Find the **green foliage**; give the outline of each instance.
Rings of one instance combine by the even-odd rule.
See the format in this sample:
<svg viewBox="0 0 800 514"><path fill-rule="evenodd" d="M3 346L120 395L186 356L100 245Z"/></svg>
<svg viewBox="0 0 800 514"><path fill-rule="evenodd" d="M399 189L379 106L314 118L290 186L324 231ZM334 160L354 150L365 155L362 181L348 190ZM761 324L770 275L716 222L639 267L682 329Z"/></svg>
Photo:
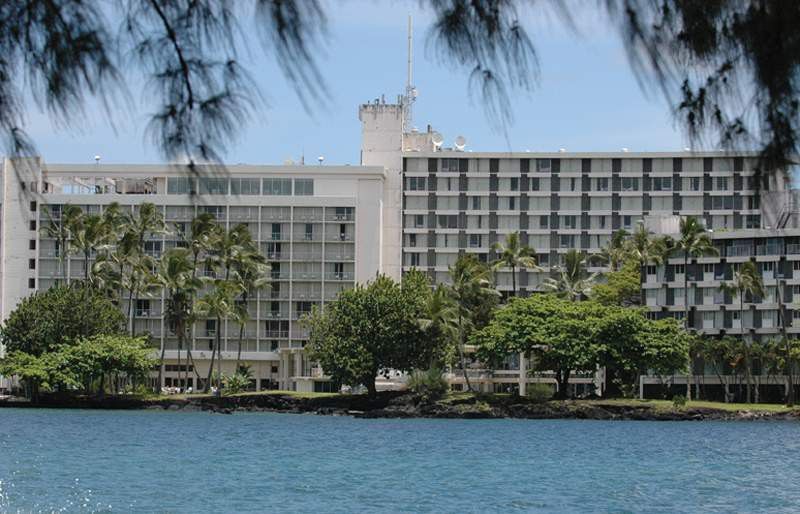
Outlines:
<svg viewBox="0 0 800 514"><path fill-rule="evenodd" d="M440 351L435 341L428 341L419 325L430 291L426 278L411 273L401 285L386 276L380 276L373 281L342 292L335 302L327 304L324 312L316 308L304 321L310 330L308 348L310 358L319 362L326 373L336 382L353 385L363 384L371 394L375 394L375 378L379 373L387 374L390 369L405 371L426 367Z"/></svg>
<svg viewBox="0 0 800 514"><path fill-rule="evenodd" d="M442 370L438 368L431 368L427 370L414 370L409 377L408 388L415 393L421 396L426 401L434 400L442 397L447 391L449 386L445 378L443 377Z"/></svg>
<svg viewBox="0 0 800 514"><path fill-rule="evenodd" d="M223 375L222 384L223 382L225 394L236 394L247 390L250 386L251 378L246 373L237 372L231 375Z"/></svg>
<svg viewBox="0 0 800 514"><path fill-rule="evenodd" d="M681 409L685 407L687 403L687 398L683 395L674 395L672 401L674 410L675 409Z"/></svg>
<svg viewBox="0 0 800 514"><path fill-rule="evenodd" d="M535 383L527 386L527 390L526 392L528 399L536 403L543 403L552 399L554 392L552 385L541 383Z"/></svg>
<svg viewBox="0 0 800 514"><path fill-rule="evenodd" d="M688 336L674 320L648 321L639 310L601 305L595 302L574 302L551 295L535 295L528 298L512 300L505 308L499 310L492 322L473 336L472 342L478 346L478 356L484 362L495 364L512 354L536 355L539 368L553 371L559 384L559 394L563 397L570 375L576 371L594 371L597 366L606 366L621 384L631 385L648 368L660 373L673 372L682 368L688 351Z"/></svg>
<svg viewBox="0 0 800 514"><path fill-rule="evenodd" d="M122 335L94 335L54 349L38 356L14 350L0 360L0 374L7 376L15 376L27 384L35 397L40 388L52 390L68 388L83 385L87 392L96 384L98 393L103 394L106 378L115 375L124 375L133 379L145 379L156 362L152 355L152 351L144 338L133 338Z"/></svg>
<svg viewBox="0 0 800 514"><path fill-rule="evenodd" d="M601 304L609 306L615 305L624 306L633 306L641 304L641 268L639 262L631 258L627 258L617 271L611 271L605 275L606 281L607 282L595 285L591 292L591 298Z"/></svg>
<svg viewBox="0 0 800 514"><path fill-rule="evenodd" d="M599 276L597 273L589 273L588 268L590 263L588 257L583 253L574 249L570 249L564 256L564 263L554 267L558 273L556 278L549 277L544 280L543 285L545 289L554 293L559 296L574 301L580 300L589 296Z"/></svg>
<svg viewBox="0 0 800 514"><path fill-rule="evenodd" d="M91 337L79 340L76 344L64 347L56 353L62 356L65 373L71 374L75 381L87 385L99 382L98 392L102 394L105 378L114 374L123 374L128 377L136 379L144 379L157 362L153 357L152 350L145 339L118 335L96 335Z"/></svg>
<svg viewBox="0 0 800 514"><path fill-rule="evenodd" d="M86 338L101 334L118 334L124 332L125 318L118 308L100 292L90 287L79 284L58 285L44 291L40 291L22 300L10 315L0 330L0 337L8 352L20 351L37 356L73 342L81 338Z"/></svg>

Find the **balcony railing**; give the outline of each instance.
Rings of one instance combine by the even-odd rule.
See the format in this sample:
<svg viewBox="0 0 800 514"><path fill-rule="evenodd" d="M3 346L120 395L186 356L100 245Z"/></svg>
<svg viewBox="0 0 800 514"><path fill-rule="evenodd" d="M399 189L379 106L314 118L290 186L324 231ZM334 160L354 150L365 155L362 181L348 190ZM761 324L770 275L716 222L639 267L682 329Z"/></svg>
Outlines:
<svg viewBox="0 0 800 514"><path fill-rule="evenodd" d="M786 247L786 253L795 255L800 254L800 244L787 244Z"/></svg>
<svg viewBox="0 0 800 514"><path fill-rule="evenodd" d="M756 254L760 256L767 255L780 255L783 253L781 245L777 244L767 245L757 246L756 250Z"/></svg>
<svg viewBox="0 0 800 514"><path fill-rule="evenodd" d="M288 331L284 331L266 330L263 337L268 338L288 338L289 334Z"/></svg>
<svg viewBox="0 0 800 514"><path fill-rule="evenodd" d="M295 280L319 280L322 278L322 274L319 272L294 272L292 278Z"/></svg>
<svg viewBox="0 0 800 514"><path fill-rule="evenodd" d="M354 221L354 214L327 214L325 218L328 221Z"/></svg>
<svg viewBox="0 0 800 514"><path fill-rule="evenodd" d="M282 311L267 311L264 316L264 318L269 319L288 319L288 312Z"/></svg>
<svg viewBox="0 0 800 514"><path fill-rule="evenodd" d="M325 239L328 241L335 242L339 241L344 242L348 242L353 241L353 236L350 234L345 234L336 233L332 234L327 234Z"/></svg>
<svg viewBox="0 0 800 514"><path fill-rule="evenodd" d="M330 272L325 274L326 280L339 281L353 280L353 272Z"/></svg>
<svg viewBox="0 0 800 514"><path fill-rule="evenodd" d="M731 246L727 248L726 253L728 257L748 257L752 255L752 248L744 246Z"/></svg>
<svg viewBox="0 0 800 514"><path fill-rule="evenodd" d="M290 276L289 272L276 272L272 271L274 272L270 272L270 278L273 280L287 280L291 277Z"/></svg>

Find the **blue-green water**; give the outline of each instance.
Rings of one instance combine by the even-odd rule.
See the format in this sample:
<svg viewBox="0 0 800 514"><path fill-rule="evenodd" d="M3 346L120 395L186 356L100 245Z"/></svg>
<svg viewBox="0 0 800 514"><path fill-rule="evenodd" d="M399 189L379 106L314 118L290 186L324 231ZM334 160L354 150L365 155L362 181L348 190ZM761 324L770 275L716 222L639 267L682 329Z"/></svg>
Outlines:
<svg viewBox="0 0 800 514"><path fill-rule="evenodd" d="M215 415L203 413L23 410L0 409L0 512L524 512L630 511L637 512L800 511L800 424L788 422L645 422L474 420L371 420L303 415L257 414Z"/></svg>

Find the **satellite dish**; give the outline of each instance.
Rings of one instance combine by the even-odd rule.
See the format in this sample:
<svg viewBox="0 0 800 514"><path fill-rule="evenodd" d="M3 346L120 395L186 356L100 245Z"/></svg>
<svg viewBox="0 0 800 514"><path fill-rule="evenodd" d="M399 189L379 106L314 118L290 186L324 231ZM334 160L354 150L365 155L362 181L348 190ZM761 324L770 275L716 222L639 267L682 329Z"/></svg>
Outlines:
<svg viewBox="0 0 800 514"><path fill-rule="evenodd" d="M460 151L463 151L466 144L466 139L462 136L457 136L454 143L455 148Z"/></svg>
<svg viewBox="0 0 800 514"><path fill-rule="evenodd" d="M443 137L440 133L436 132L432 132L434 133L431 136L431 141L433 145L434 149L438 149L442 146L444 139L443 141Z"/></svg>

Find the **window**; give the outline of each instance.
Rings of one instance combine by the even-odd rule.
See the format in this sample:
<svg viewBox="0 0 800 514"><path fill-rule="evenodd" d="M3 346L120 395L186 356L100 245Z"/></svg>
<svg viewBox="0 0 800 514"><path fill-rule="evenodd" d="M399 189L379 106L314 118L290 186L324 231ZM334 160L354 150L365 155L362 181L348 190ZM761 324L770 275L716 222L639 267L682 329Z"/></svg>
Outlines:
<svg viewBox="0 0 800 514"><path fill-rule="evenodd" d="M652 179L653 191L672 191L672 181L671 177L655 177Z"/></svg>
<svg viewBox="0 0 800 514"><path fill-rule="evenodd" d="M622 177L621 182L621 187L622 191L639 191L639 182L638 177Z"/></svg>
<svg viewBox="0 0 800 514"><path fill-rule="evenodd" d="M538 177L531 177L533 178L529 178L530 190L533 191L539 191L540 189L540 181Z"/></svg>
<svg viewBox="0 0 800 514"><path fill-rule="evenodd" d="M32 212L36 212L37 208L37 202L35 201L31 201L30 204L30 211Z"/></svg>
<svg viewBox="0 0 800 514"><path fill-rule="evenodd" d="M697 192L702 190L701 185L701 181L700 177L691 177L687 179L689 184L688 186L688 190Z"/></svg>
<svg viewBox="0 0 800 514"><path fill-rule="evenodd" d="M279 223L272 223L271 226L271 239L274 240L278 240L282 239L281 231L281 224Z"/></svg>
<svg viewBox="0 0 800 514"><path fill-rule="evenodd" d="M562 216L562 221L564 230L565 229L576 229L576 216Z"/></svg>
<svg viewBox="0 0 800 514"><path fill-rule="evenodd" d="M438 228L445 229L454 229L458 228L458 215L438 215L437 218L437 224Z"/></svg>
<svg viewBox="0 0 800 514"><path fill-rule="evenodd" d="M304 229L304 239L310 242L313 238L313 224L309 223L306 223Z"/></svg>
<svg viewBox="0 0 800 514"><path fill-rule="evenodd" d="M29 259L29 268L30 270L34 270L36 267L36 260L34 259Z"/></svg>
<svg viewBox="0 0 800 514"><path fill-rule="evenodd" d="M339 227L339 240L344 241L345 241L349 239L346 228L348 226L345 224L340 224Z"/></svg>
<svg viewBox="0 0 800 514"><path fill-rule="evenodd" d="M252 179L240 178L238 179L231 179L231 195L260 195L260 179Z"/></svg>
<svg viewBox="0 0 800 514"><path fill-rule="evenodd" d="M482 245L482 238L480 234L470 234L469 244L470 248L480 248Z"/></svg>
<svg viewBox="0 0 800 514"><path fill-rule="evenodd" d="M646 270L646 274L649 275L656 275L656 271L657 267L654 265L647 265Z"/></svg>
<svg viewBox="0 0 800 514"><path fill-rule="evenodd" d="M684 265L680 264L678 265L674 265L674 272L676 275L680 274L684 274L685 269Z"/></svg>
<svg viewBox="0 0 800 514"><path fill-rule="evenodd" d="M426 191L426 179L423 177L409 177L407 180L407 190L412 191Z"/></svg>
<svg viewBox="0 0 800 514"><path fill-rule="evenodd" d="M472 210L480 210L481 208L481 197L476 196L472 196Z"/></svg>
<svg viewBox="0 0 800 514"><path fill-rule="evenodd" d="M793 269L793 271L800 271L800 261L792 261Z"/></svg>
<svg viewBox="0 0 800 514"><path fill-rule="evenodd" d="M752 229L756 229L760 228L761 224L761 216L756 214L757 215L745 215L745 228Z"/></svg>
<svg viewBox="0 0 800 514"><path fill-rule="evenodd" d="M575 177L571 177L569 180L569 190L574 192L577 188L577 180Z"/></svg>
<svg viewBox="0 0 800 514"><path fill-rule="evenodd" d="M416 247L417 245L417 234L409 234L409 246L412 247Z"/></svg>
<svg viewBox="0 0 800 514"><path fill-rule="evenodd" d="M547 229L549 225L549 221L550 217L547 215L540 215L539 218L539 227L543 229Z"/></svg>
<svg viewBox="0 0 800 514"><path fill-rule="evenodd" d="M607 217L605 216L599 216L599 228L601 229L605 229L607 221L606 220Z"/></svg>
<svg viewBox="0 0 800 514"><path fill-rule="evenodd" d="M35 289L36 285L36 283L35 278L29 278L28 281L28 285L29 289Z"/></svg>
<svg viewBox="0 0 800 514"><path fill-rule="evenodd" d="M728 190L728 178L726 177L716 177L716 190L724 191Z"/></svg>
<svg viewBox="0 0 800 514"><path fill-rule="evenodd" d="M714 264L710 263L704 263L703 266L703 272L706 273L714 273Z"/></svg>
<svg viewBox="0 0 800 514"><path fill-rule="evenodd" d="M35 250L36 248L36 240L33 239L29 241L29 249L31 250Z"/></svg>
<svg viewBox="0 0 800 514"><path fill-rule="evenodd" d="M214 337L216 334L216 320L212 319L210 319L205 321L205 332L206 337Z"/></svg>
<svg viewBox="0 0 800 514"><path fill-rule="evenodd" d="M632 225L632 217L629 215L623 215L622 220L622 225L624 229L630 229Z"/></svg>
<svg viewBox="0 0 800 514"><path fill-rule="evenodd" d="M508 209L511 210L516 210L516 197L509 197L508 200Z"/></svg>
<svg viewBox="0 0 800 514"><path fill-rule="evenodd" d="M596 190L599 191L608 191L608 179L609 178L606 177L602 178L597 178L596 181Z"/></svg>
<svg viewBox="0 0 800 514"><path fill-rule="evenodd" d="M415 267L419 267L420 265L420 254L416 253L410 253L409 256L410 266Z"/></svg>
<svg viewBox="0 0 800 514"><path fill-rule="evenodd" d="M150 300L146 299L136 299L135 307L136 315L145 317L150 315Z"/></svg>
<svg viewBox="0 0 800 514"><path fill-rule="evenodd" d="M313 179L294 179L294 194L297 196L314 196L314 183Z"/></svg>
<svg viewBox="0 0 800 514"><path fill-rule="evenodd" d="M201 177L199 180L199 190L200 194L207 195L209 194L214 195L224 195L228 194L228 180L224 178Z"/></svg>
<svg viewBox="0 0 800 514"><path fill-rule="evenodd" d="M425 226L425 216L423 215L414 215L414 227L417 228L424 228Z"/></svg>
<svg viewBox="0 0 800 514"><path fill-rule="evenodd" d="M36 220L30 220L29 223L29 229L33 231L37 230L36 229Z"/></svg>
<svg viewBox="0 0 800 514"><path fill-rule="evenodd" d="M561 235L560 238L560 247L563 248L574 248L575 244L575 236L573 235Z"/></svg>
<svg viewBox="0 0 800 514"><path fill-rule="evenodd" d="M712 210L728 210L733 209L733 196L712 196Z"/></svg>
<svg viewBox="0 0 800 514"><path fill-rule="evenodd" d="M511 178L510 181L510 190L513 191L519 191L519 178Z"/></svg>
<svg viewBox="0 0 800 514"><path fill-rule="evenodd" d="M459 172L459 164L458 159L452 158L442 158L441 161L441 171L446 172Z"/></svg>
<svg viewBox="0 0 800 514"><path fill-rule="evenodd" d="M280 196L290 196L292 191L292 183L291 179L265 178L263 181L263 195Z"/></svg>
<svg viewBox="0 0 800 514"><path fill-rule="evenodd" d="M187 177L168 177L167 182L167 194L196 194L197 190L195 186L195 179Z"/></svg>
<svg viewBox="0 0 800 514"><path fill-rule="evenodd" d="M551 159L536 159L536 168L537 172L541 172L548 173L551 171Z"/></svg>

